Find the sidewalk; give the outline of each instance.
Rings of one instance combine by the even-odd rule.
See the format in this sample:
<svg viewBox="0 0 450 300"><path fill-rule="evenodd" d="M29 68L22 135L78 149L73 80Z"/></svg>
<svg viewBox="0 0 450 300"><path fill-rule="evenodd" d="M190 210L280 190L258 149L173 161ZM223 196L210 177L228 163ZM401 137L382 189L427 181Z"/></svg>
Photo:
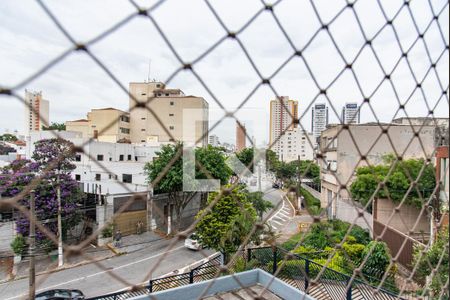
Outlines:
<svg viewBox="0 0 450 300"><path fill-rule="evenodd" d="M119 254L131 253L142 249L148 246L150 243L159 241L166 238L152 232L146 232L139 235L133 235L125 236L122 238L120 247L115 247L111 244L99 247L95 247L91 245L83 250L82 255L72 256L68 258L65 258L64 265L60 268L57 267L57 255L37 255L35 262L35 266L36 274L41 274L59 271L77 266L91 263L113 257ZM12 278L13 266L13 257L1 260L0 275L0 282L4 282ZM24 277L28 277L29 271L29 259L25 257L22 261L14 266L15 275L13 279L19 279Z"/></svg>

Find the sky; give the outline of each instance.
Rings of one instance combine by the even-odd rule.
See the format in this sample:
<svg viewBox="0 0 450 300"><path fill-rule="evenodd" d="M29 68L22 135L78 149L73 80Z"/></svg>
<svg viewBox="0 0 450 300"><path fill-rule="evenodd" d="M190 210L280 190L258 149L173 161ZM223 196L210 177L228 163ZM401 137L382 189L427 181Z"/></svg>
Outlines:
<svg viewBox="0 0 450 300"><path fill-rule="evenodd" d="M303 0L282 0L272 9L278 21L270 11L263 11L244 30L239 31L263 6L262 1L252 0L203 1L199 0L165 0L151 13L158 27L146 17L138 16L104 38L91 45L89 49L126 88L130 82L147 80L150 60L150 79L167 82L168 87L182 89L185 94L204 97L210 104L210 126L225 115L215 98L228 110L233 111L247 98L242 110L236 116L246 124L249 136L255 136L258 145L268 141L269 101L279 95L298 100L302 127L311 131L311 104L326 103L330 108L330 123L338 123L342 106L347 102L363 103L364 98L370 98L371 108L366 104L361 107L361 122L377 121L388 122L397 116L426 117L431 107L436 117L448 117L449 51L449 3L443 0L424 1L412 0L409 7L396 0L354 0L353 10L346 6L346 1L332 0L309 1ZM50 121L55 122L84 118L91 108L113 107L128 110L128 95L84 52L73 52L26 84L16 88L22 82L71 47L71 43L52 22L36 1L2 0L0 6L0 87L11 88L23 97L25 89L42 91L44 98L50 101ZM43 1L75 40L83 43L92 39L134 13L137 9L128 1L120 0L60 1ZM24 105L15 98L0 95L0 131L24 130ZM245 52L236 40L226 39L192 66L201 81L189 71L182 71L171 77L181 64L160 34L160 29L184 62L192 62L225 36L226 32L207 4L211 6L230 31L236 32ZM223 141L234 143L235 133L234 121L229 119L213 131ZM261 86L253 92L261 80L253 65L263 78L267 78L280 69L270 82L273 89L266 85ZM143 8L151 7L157 1L135 1ZM294 53L293 47L302 51L303 57L294 57L288 60ZM367 39L371 40L376 56L368 45L364 46ZM383 69L391 75L389 80L382 81L384 77ZM385 26L386 18L393 19L392 26ZM405 111L398 111L399 101L405 105ZM348 62L353 62L352 69L343 70ZM320 89L326 89L328 98L320 94ZM425 35L415 43L419 31ZM319 30L322 24L329 24L328 29ZM409 48L407 59L400 56ZM416 81L422 82L421 89L416 89ZM426 73L432 63L437 67ZM441 11L437 21L432 17ZM285 38L279 24L290 39Z"/></svg>

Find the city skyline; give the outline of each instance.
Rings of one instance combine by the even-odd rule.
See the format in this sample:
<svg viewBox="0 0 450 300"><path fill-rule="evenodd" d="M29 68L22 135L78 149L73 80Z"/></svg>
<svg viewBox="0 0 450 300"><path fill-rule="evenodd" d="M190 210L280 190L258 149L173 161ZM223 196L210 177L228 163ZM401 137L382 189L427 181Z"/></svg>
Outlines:
<svg viewBox="0 0 450 300"><path fill-rule="evenodd" d="M342 106L350 100L362 105L365 96L369 96L373 112L366 102L361 107L361 122L377 121L388 122L395 117L405 117L405 112L395 113L399 105L395 94L386 82L371 96L383 73L369 49L363 50L354 66L354 70L364 92L362 96L350 72L345 72L327 91L328 99L319 93L315 80L321 86L327 86L345 65L333 49L330 38L321 32L304 53L305 58L317 78L312 78L301 59L294 58L270 82L278 95L287 95L299 101L300 124L308 131L311 120L311 107L317 103L326 103L329 107L330 123L338 123ZM123 110L127 109L128 95L85 55L73 53L25 87L32 90L42 90L52 102L50 114L52 121L61 122L78 118L91 108L113 107ZM1 86L13 86L62 52L70 45L50 21L43 21L44 12L34 2L15 3L24 9L14 9L8 2L2 2L1 39L5 46L0 51L0 55L6 58L4 71L0 71ZM141 81L145 78L155 78L164 81L175 71L179 64L171 51L160 38L150 22L139 18L103 40L92 49L125 87L131 81ZM210 104L210 108L218 108L214 96L229 110L237 107L261 81L240 48L230 40L221 45L194 68L204 80L212 95L207 91L191 73L181 72L166 85L181 88L186 94L204 97ZM155 18L164 28L185 61L192 61L223 34L205 4L173 1L155 11ZM258 22L242 34L242 41L263 76L270 76L290 54L285 38L275 27L269 13L263 12ZM49 5L81 41L88 40L112 24L112 19L118 20L135 9L126 3L111 8L106 15L92 14L102 3L93 1L88 4L73 5L73 11L66 9L71 3L62 5L52 1ZM283 2L275 9L298 49L314 34L317 23L309 3ZM331 28L345 59L352 59L362 41L360 35L347 32L343 29L354 25L350 17ZM372 43L387 71L392 69L395 57L401 57L401 52L390 31L384 30ZM225 4L212 3L233 31L239 29L247 18L255 13L257 5L243 3L238 13ZM414 81L404 60L392 75L395 80L399 99L404 103L414 89ZM263 84L249 99L243 108L263 110L268 118L268 102L275 97L274 91ZM4 109L0 114L0 129L21 130L22 116L13 117L6 111L20 109L20 101L4 101ZM409 116L426 117L429 110L419 91L415 91L404 108ZM430 76L421 85L430 97L426 100L432 108L439 101L439 85L434 77ZM430 28L427 43L432 59L438 58L441 42L436 28ZM368 37L373 36L384 19L380 14L364 19ZM259 122L260 115L251 115L255 125L253 134L258 141L268 140L267 131ZM401 27L411 21L405 16L400 16L395 23L402 37L416 34L410 26ZM428 61L416 59L411 67L419 79L424 76ZM332 4L317 4L324 14L332 15L346 4L337 2ZM449 63L445 54L437 65L436 71L448 82L445 66ZM428 7L416 2L410 5L412 11L425 19ZM448 103L441 100L434 111L436 117L446 116ZM410 53L412 58L425 57L425 49L416 45ZM300 20L305 26L302 35L293 34L298 25L293 20ZM357 10L363 18L370 9L365 3ZM259 36L271 35L271 43L261 45ZM196 32L204 38L192 40L187 32ZM176 17L184 27L180 28L168 20ZM395 11L395 3L383 2L391 11ZM219 119L223 114L219 110L209 119ZM205 18L198 20L190 15L204 13ZM442 29L448 33L448 23L442 22ZM414 42L405 38L405 49ZM74 17L81 13L85 16L82 21ZM435 7L441 7L444 2L436 1ZM152 61L150 75L148 61L150 57ZM144 7L153 3L142 1ZM302 11L301 16L295 15L295 11ZM30 20L24 25L22 19ZM189 11L182 8L189 5ZM26 52L31 47L34 52ZM420 29L426 24L419 24Z"/></svg>

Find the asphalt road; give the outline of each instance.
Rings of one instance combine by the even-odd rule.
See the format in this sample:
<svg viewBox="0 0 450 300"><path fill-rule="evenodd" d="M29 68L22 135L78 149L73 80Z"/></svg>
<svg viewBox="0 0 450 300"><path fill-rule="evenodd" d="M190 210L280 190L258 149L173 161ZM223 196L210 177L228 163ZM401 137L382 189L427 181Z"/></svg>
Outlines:
<svg viewBox="0 0 450 300"><path fill-rule="evenodd" d="M168 247L171 241L163 240L150 244L147 248L122 256L118 256L102 261L103 269L93 263L53 273L49 275L41 275L36 277L37 287L37 292L55 288L65 288L80 289L87 297L91 297L114 292L132 285L144 282L150 271L154 268L151 277L157 278L198 261L213 253L211 250L196 251L192 251L184 247L184 241L178 241L169 251ZM27 278L22 279L0 284L0 298L4 300L13 299L24 299L27 295L29 279ZM125 283L117 280L112 274L127 281Z"/></svg>

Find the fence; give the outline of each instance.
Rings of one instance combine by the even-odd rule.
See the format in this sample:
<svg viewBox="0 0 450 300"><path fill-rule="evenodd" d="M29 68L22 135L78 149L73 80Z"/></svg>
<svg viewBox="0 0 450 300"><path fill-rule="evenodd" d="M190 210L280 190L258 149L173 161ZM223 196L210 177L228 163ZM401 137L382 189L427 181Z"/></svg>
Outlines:
<svg viewBox="0 0 450 300"><path fill-rule="evenodd" d="M377 221L378 220L373 220L374 237L382 236L382 240L386 243L390 250L393 258L396 258L397 262L401 264L408 269L411 269L413 260L414 245L420 245L425 246L425 245L402 233L384 224Z"/></svg>
<svg viewBox="0 0 450 300"><path fill-rule="evenodd" d="M373 285L368 284L360 278L338 272L306 258L288 252L278 247L263 247L261 248L250 248L239 251L228 265L230 272L235 273L255 268L259 268L274 275L287 283L319 300L350 299L400 299L394 291L388 291L375 285L383 285L380 275L376 278L364 275L365 280L369 280ZM148 294L215 278L225 272L221 268L221 255L217 255L207 262L185 273L150 280L148 286L132 291L125 291L92 298L96 300L113 300L126 299L133 296Z"/></svg>

